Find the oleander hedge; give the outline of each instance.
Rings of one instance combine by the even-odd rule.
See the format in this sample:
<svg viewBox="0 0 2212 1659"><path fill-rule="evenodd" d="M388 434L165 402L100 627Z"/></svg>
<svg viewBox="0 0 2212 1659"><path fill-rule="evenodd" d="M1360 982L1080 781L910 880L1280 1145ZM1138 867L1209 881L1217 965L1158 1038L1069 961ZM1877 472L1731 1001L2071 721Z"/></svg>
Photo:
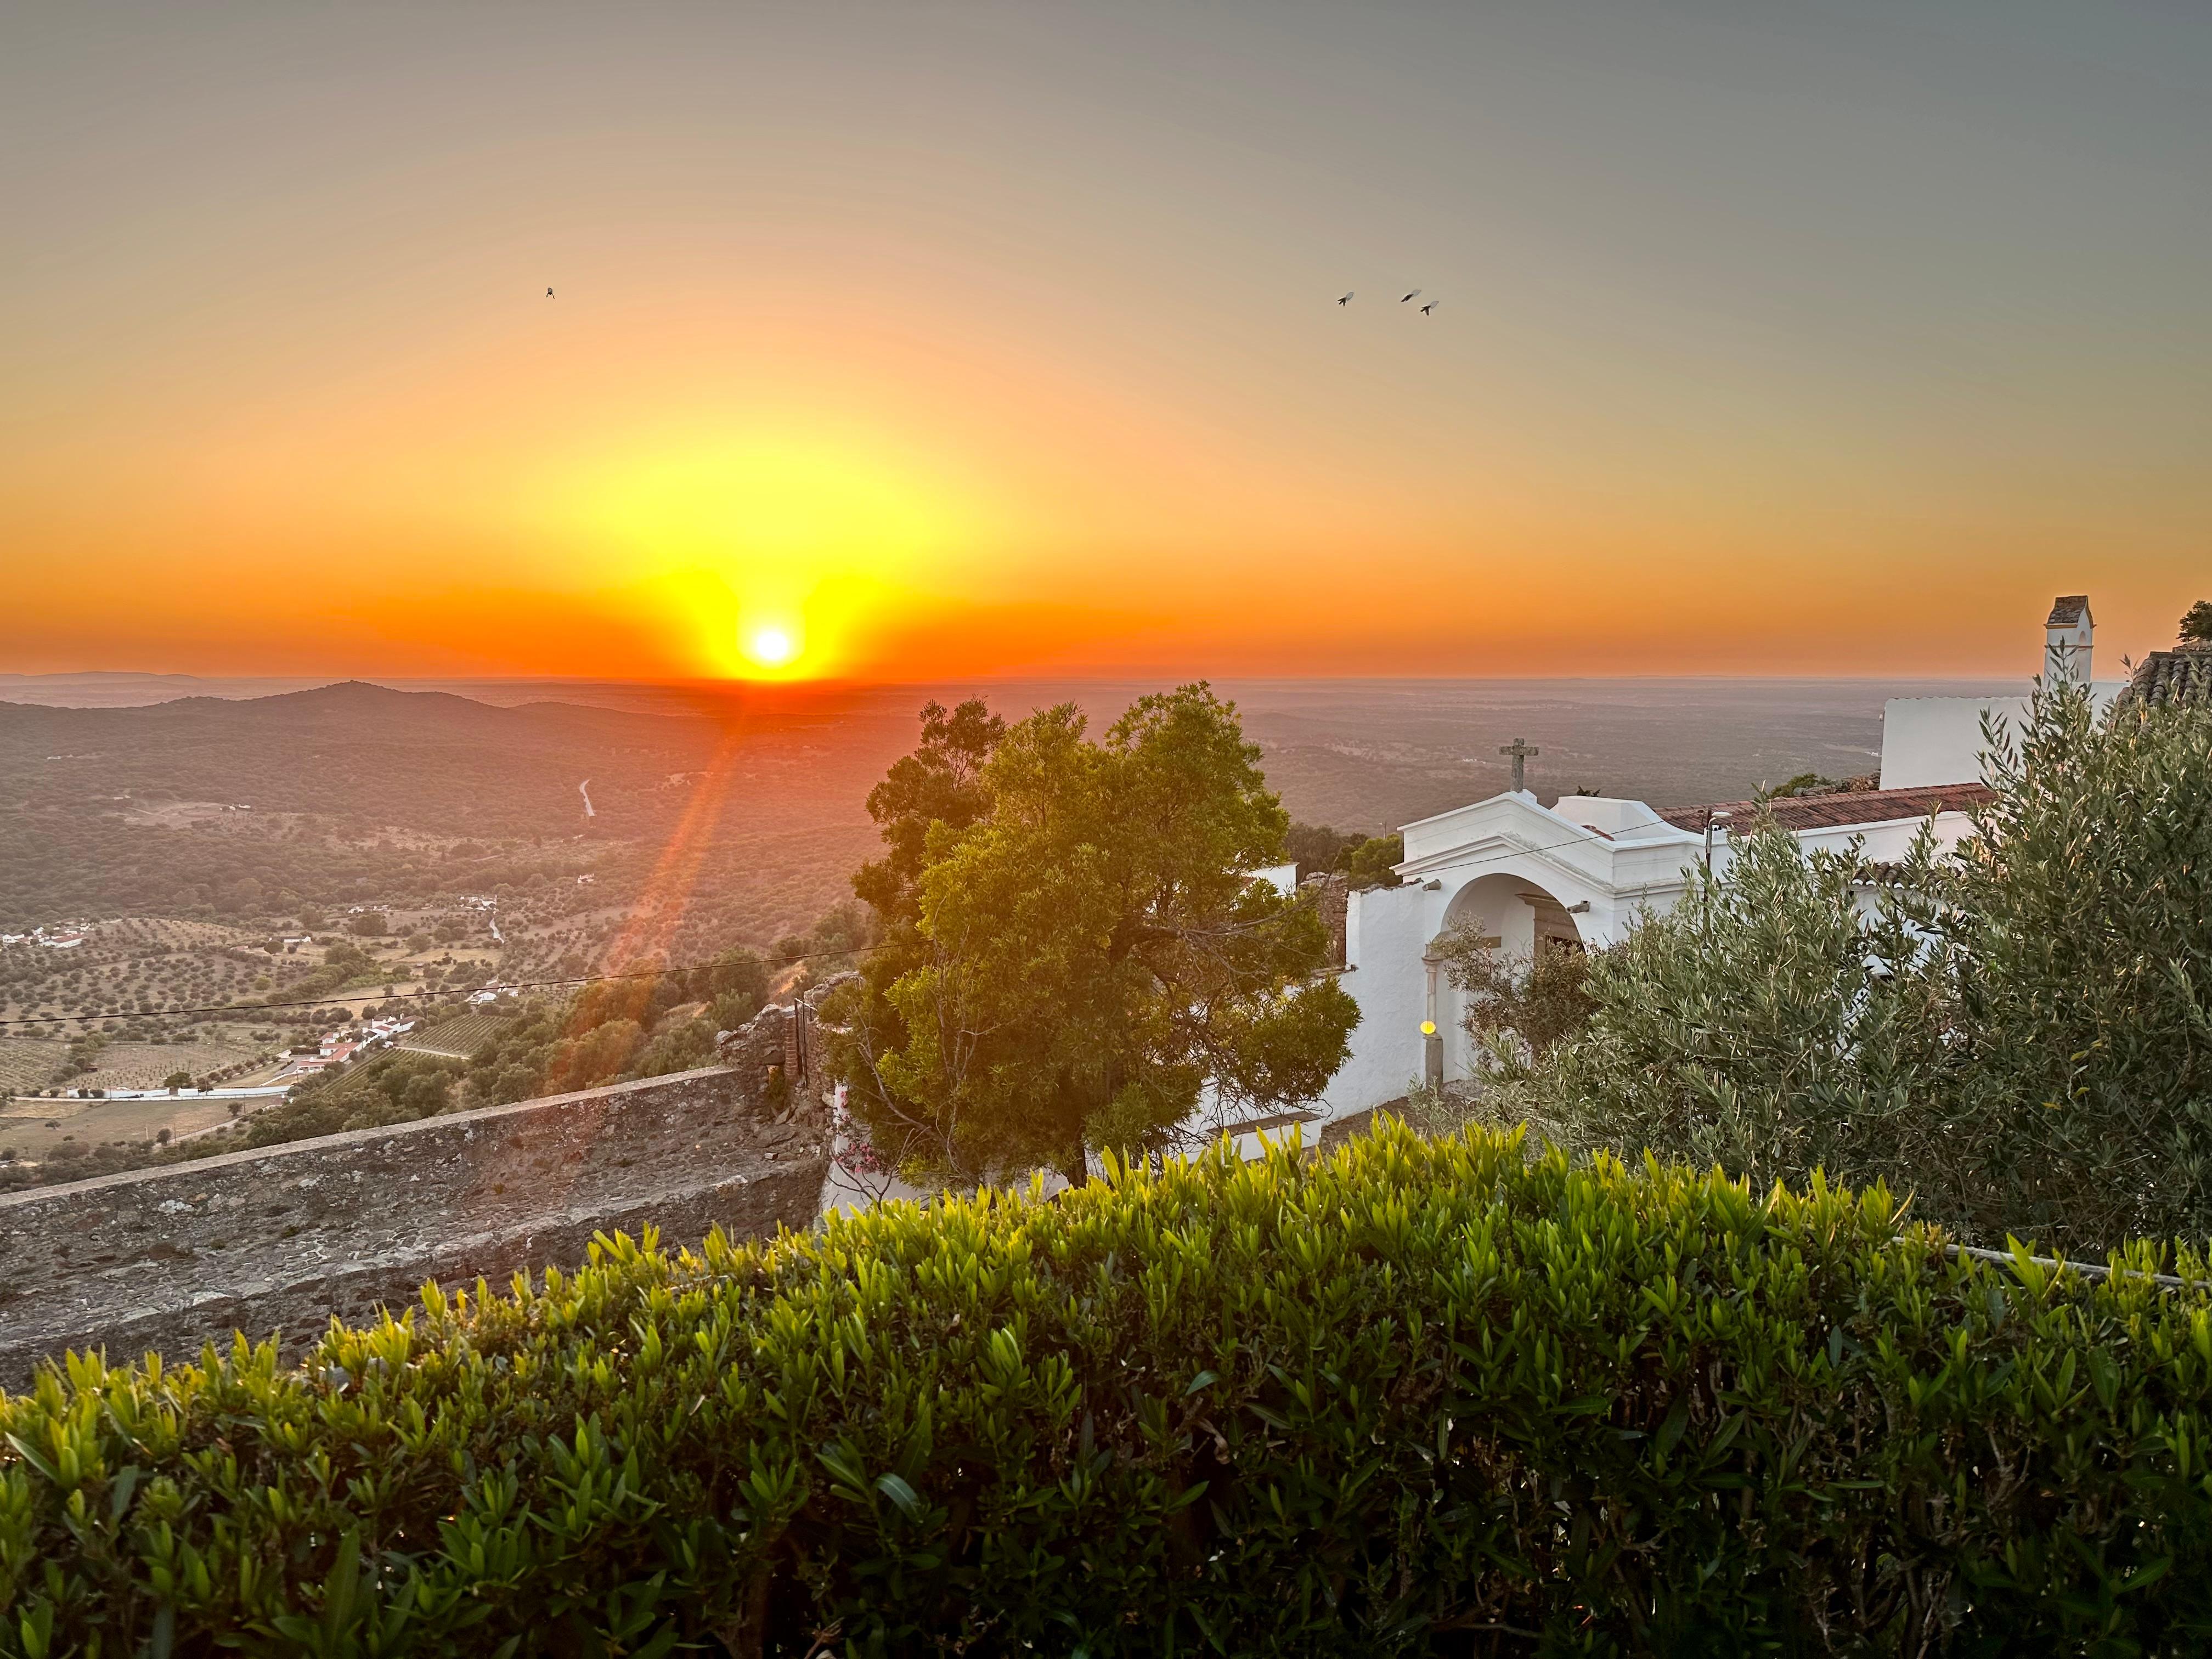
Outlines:
<svg viewBox="0 0 2212 1659"><path fill-rule="evenodd" d="M895 1205L757 1248L710 1240L696 1255L606 1240L586 1267L500 1297L426 1295L405 1318L331 1334L299 1370L244 1343L176 1368L74 1361L0 1405L0 1647L9 1654L617 1654L2176 1653L2204 1651L2212 1626L2212 1310L2204 1290L2154 1283L2140 1249L2110 1279L1954 1259L1878 1191L1758 1194L1683 1168L1576 1164L1480 1132L1435 1143L1391 1126L1322 1160L1206 1158L1160 1174L1124 1173L1056 1200L997 1194L926 1210Z"/></svg>

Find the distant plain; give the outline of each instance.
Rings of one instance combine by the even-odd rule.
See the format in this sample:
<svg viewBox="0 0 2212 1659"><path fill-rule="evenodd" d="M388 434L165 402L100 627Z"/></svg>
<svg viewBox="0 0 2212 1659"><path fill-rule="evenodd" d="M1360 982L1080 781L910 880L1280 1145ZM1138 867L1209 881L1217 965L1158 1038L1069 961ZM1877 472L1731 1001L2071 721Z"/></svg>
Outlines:
<svg viewBox="0 0 2212 1659"><path fill-rule="evenodd" d="M25 943L0 950L0 1017L45 1018L0 1035L0 1094L67 1081L117 1088L240 1066L346 1018L338 1006L256 1018L167 1012L293 998L363 912L380 919L380 968L348 982L356 1012L380 983L477 982L568 977L644 960L701 961L732 945L787 955L817 920L850 897L849 875L877 847L865 801L888 765L914 744L920 707L980 694L1009 718L1070 700L1101 727L1164 681L1012 682L930 686L761 688L559 681L301 683L114 675L0 678L0 931L99 922L81 949ZM1528 781L1543 799L1581 789L1672 804L1739 798L1808 770L1840 779L1876 769L1886 697L2015 691L2002 682L1669 679L1221 681L1291 815L1344 831L1376 832L1497 793L1510 778L1498 749L1518 737L1534 746ZM105 1045L79 1056L69 1045L97 1028ZM281 935L316 933L305 953L287 953Z"/></svg>
<svg viewBox="0 0 2212 1659"><path fill-rule="evenodd" d="M1838 776L1870 770L1879 760L1882 702L1889 697L2020 694L2023 680L1680 678L1621 679L1218 679L1215 688L1239 702L1249 733L1267 750L1269 776L1296 817L1352 828L1394 824L1491 793L1508 774L1495 750L1519 735L1546 750L1531 766L1531 783L1547 796L1582 787L1643 798L1660 805L1739 796L1807 769ZM882 767L910 744L915 714L923 702L981 695L1010 717L1062 701L1076 701L1096 720L1109 720L1135 697L1171 684L1166 680L1004 680L940 685L757 687L558 679L378 679L393 690L448 693L497 707L551 703L734 723L763 743L780 736L802 738L821 775L855 810ZM191 696L241 700L309 690L331 681L103 673L0 676L0 704L124 708Z"/></svg>

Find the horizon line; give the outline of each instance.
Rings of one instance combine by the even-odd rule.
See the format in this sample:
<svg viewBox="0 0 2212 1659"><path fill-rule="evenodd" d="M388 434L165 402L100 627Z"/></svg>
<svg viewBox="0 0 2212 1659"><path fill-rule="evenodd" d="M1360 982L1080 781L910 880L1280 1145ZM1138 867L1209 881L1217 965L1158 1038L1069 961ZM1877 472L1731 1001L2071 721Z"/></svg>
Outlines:
<svg viewBox="0 0 2212 1659"><path fill-rule="evenodd" d="M1625 684L1663 681L1771 681L1796 683L1876 683L1904 680L1962 684L1992 680L2026 681L2035 678L2033 670L1970 673L1907 671L1808 673L1719 670L1598 673L1394 674L1183 672L1173 670L1012 672L908 678L841 677L775 678L743 677L621 677L581 674L397 674L337 671L308 673L212 673L182 671L89 669L41 671L0 671L0 683L142 680L248 684L292 684L303 690L357 683L386 686L471 684L488 686L549 684L727 691L890 690L969 684L1052 683L1112 684L1158 682L1178 684L1480 684L1556 683Z"/></svg>

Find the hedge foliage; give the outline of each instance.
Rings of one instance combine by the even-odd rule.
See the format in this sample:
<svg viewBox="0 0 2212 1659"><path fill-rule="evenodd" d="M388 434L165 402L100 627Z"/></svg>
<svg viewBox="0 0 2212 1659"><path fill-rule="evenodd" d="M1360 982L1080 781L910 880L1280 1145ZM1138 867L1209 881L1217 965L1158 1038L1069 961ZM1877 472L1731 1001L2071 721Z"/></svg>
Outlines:
<svg viewBox="0 0 2212 1659"><path fill-rule="evenodd" d="M2155 1251L2135 1249L2103 1283L2066 1271L1954 1259L1880 1191L1753 1192L1680 1167L1573 1163L1480 1131L1435 1142L1391 1125L1324 1159L1208 1158L1156 1174L1125 1171L1056 1200L1005 1194L835 1218L808 1235L678 1255L613 1238L582 1269L500 1296L426 1294L404 1318L330 1334L299 1370L244 1343L176 1368L76 1361L0 1404L0 1648L11 1654L398 1653L737 1653L2197 1652L2212 1632L2212 1305L2204 1289L2154 1283Z"/></svg>

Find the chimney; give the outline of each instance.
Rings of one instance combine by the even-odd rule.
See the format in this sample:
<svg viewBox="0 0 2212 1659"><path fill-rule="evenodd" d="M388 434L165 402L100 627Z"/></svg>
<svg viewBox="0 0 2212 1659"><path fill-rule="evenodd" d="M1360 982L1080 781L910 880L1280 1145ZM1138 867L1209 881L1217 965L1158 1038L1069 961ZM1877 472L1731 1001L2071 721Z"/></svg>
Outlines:
<svg viewBox="0 0 2212 1659"><path fill-rule="evenodd" d="M2046 623L2046 651L2043 677L2046 685L2070 683L2086 685L2091 684L2094 622L2086 594L2057 598Z"/></svg>

